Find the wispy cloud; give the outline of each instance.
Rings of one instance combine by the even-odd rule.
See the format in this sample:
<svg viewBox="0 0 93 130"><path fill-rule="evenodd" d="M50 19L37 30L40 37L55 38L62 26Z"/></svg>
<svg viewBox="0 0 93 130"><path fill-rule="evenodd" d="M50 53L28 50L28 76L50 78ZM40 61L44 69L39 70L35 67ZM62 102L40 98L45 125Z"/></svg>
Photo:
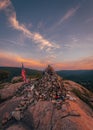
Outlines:
<svg viewBox="0 0 93 130"><path fill-rule="evenodd" d="M63 48L68 49L74 50L75 49L79 50L79 51L83 49L84 50L86 50L87 53L88 49L92 50L90 49L93 48L93 34L90 33L88 34L85 36L85 35L81 37L81 35L68 35L66 40L64 42ZM81 51L84 52L85 52L85 51Z"/></svg>
<svg viewBox="0 0 93 130"><path fill-rule="evenodd" d="M40 59L40 63L43 64L48 65L49 64L53 64L55 62L56 56L55 54L50 54L52 55L49 55L44 58L43 57L41 61Z"/></svg>
<svg viewBox="0 0 93 130"><path fill-rule="evenodd" d="M25 36L32 40L37 44L39 44L37 45L41 48L39 49L44 49L49 48L51 50L53 48L59 48L59 45L55 44L56 43L51 42L45 38L40 34L36 32L35 33L30 31L28 28L27 30L27 28L24 24L20 24L18 20L17 19L16 13L12 4L10 0L2 0L0 3L0 9L4 9L8 18L8 19L10 23L13 28L22 32L22 34L23 32Z"/></svg>
<svg viewBox="0 0 93 130"><path fill-rule="evenodd" d="M75 15L75 14L80 7L80 5L79 5L74 8L72 8L66 12L66 14L59 20L57 24L59 25L62 24L62 23L70 18Z"/></svg>
<svg viewBox="0 0 93 130"><path fill-rule="evenodd" d="M10 0L0 0L0 10L4 9L10 5Z"/></svg>
<svg viewBox="0 0 93 130"><path fill-rule="evenodd" d="M89 18L85 21L86 23L93 22L93 17Z"/></svg>
<svg viewBox="0 0 93 130"><path fill-rule="evenodd" d="M5 39L0 39L0 44L5 44L6 43L14 45L18 45L23 46L25 45L22 43L20 45L18 41L16 41ZM21 41L21 40L20 39L20 41Z"/></svg>
<svg viewBox="0 0 93 130"><path fill-rule="evenodd" d="M48 30L49 32L50 30L50 32L55 30L56 28L60 27L60 25L72 17L73 17L80 7L80 4L79 4L74 8L72 8L67 11L60 19L55 22L57 23L53 23L55 24L51 26Z"/></svg>

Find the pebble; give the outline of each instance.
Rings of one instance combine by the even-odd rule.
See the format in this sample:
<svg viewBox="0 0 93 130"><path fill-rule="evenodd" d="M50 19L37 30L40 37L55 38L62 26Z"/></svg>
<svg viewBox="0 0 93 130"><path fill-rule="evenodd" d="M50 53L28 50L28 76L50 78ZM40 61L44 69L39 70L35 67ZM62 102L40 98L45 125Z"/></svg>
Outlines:
<svg viewBox="0 0 93 130"><path fill-rule="evenodd" d="M22 115L20 111L14 111L13 113L12 111L12 116L17 120L19 121L22 117Z"/></svg>

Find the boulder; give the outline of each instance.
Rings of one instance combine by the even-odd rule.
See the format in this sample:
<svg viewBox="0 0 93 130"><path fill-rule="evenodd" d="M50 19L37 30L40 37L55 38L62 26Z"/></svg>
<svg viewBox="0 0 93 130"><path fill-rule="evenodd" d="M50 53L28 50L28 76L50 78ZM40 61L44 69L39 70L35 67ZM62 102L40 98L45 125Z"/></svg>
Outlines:
<svg viewBox="0 0 93 130"><path fill-rule="evenodd" d="M23 85L23 82L18 83L6 85L3 89L0 89L0 99L1 101L6 100L14 96L15 92L19 90L18 89Z"/></svg>
<svg viewBox="0 0 93 130"><path fill-rule="evenodd" d="M23 80L21 76L16 76L12 78L11 83L16 83L24 81Z"/></svg>

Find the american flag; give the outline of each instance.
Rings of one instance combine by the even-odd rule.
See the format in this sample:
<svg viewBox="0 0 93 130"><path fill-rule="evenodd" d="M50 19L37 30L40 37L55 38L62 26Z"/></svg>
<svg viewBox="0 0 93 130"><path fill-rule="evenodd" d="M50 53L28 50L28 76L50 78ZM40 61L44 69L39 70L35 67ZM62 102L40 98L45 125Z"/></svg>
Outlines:
<svg viewBox="0 0 93 130"><path fill-rule="evenodd" d="M26 82L26 71L25 71L23 63L22 64L22 69L21 74L24 82Z"/></svg>

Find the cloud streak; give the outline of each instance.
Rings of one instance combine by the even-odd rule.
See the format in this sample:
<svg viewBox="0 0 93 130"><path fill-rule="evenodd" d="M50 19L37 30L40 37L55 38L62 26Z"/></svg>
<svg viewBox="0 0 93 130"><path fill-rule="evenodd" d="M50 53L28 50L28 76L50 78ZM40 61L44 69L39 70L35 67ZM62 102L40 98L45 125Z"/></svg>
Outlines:
<svg viewBox="0 0 93 130"><path fill-rule="evenodd" d="M44 49L48 50L47 49L49 48L51 50L54 48L59 48L59 45L55 44L56 43L51 42L43 37L42 35L36 32L34 33L29 30L29 28L28 30L24 24L20 24L18 20L17 19L16 13L12 4L10 0L1 0L0 3L0 9L3 10L1 9L5 10L5 12L11 25L14 29L18 30L25 34L26 37L32 40L39 46L41 50Z"/></svg>
<svg viewBox="0 0 93 130"><path fill-rule="evenodd" d="M62 24L62 23L70 18L75 15L75 14L80 7L80 5L79 5L74 8L72 8L66 12L66 14L61 18L57 24L59 25Z"/></svg>
<svg viewBox="0 0 93 130"><path fill-rule="evenodd" d="M89 18L85 21L86 23L93 22L93 17Z"/></svg>
<svg viewBox="0 0 93 130"><path fill-rule="evenodd" d="M59 27L60 27L61 23L62 24L73 16L74 16L76 12L77 12L80 7L80 4L79 4L74 8L72 8L67 11L60 19L56 21L57 22L53 24L55 25L53 25L47 30L51 32L52 31L53 31Z"/></svg>

